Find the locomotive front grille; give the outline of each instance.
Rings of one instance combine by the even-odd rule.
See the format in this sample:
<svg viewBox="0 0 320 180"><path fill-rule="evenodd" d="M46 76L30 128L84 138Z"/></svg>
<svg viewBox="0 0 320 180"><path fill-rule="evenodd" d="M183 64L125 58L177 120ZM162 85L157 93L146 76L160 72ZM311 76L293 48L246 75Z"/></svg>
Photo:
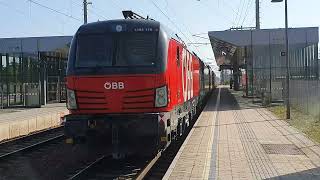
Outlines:
<svg viewBox="0 0 320 180"><path fill-rule="evenodd" d="M126 91L126 96L123 97L123 105L122 109L126 110L135 109L149 109L154 107L154 88L147 88L149 89L144 89L136 90Z"/></svg>
<svg viewBox="0 0 320 180"><path fill-rule="evenodd" d="M123 110L133 110L146 109L150 109L154 108L154 104L155 90L154 88L149 88L147 89L125 91L123 96L122 97L114 98L109 97L105 92L93 91L76 91L77 101L79 111L80 110L93 110L91 111L100 110L109 110L113 111L116 110L118 105L120 106L119 108Z"/></svg>
<svg viewBox="0 0 320 180"><path fill-rule="evenodd" d="M108 110L108 103L103 92L91 91L77 91L77 102L79 110Z"/></svg>

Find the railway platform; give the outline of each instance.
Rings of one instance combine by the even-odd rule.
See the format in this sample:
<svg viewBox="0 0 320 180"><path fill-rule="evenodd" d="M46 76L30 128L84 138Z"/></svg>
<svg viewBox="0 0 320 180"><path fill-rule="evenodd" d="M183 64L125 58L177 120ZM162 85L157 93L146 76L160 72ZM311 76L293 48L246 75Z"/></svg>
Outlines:
<svg viewBox="0 0 320 180"><path fill-rule="evenodd" d="M57 103L53 104L49 104L40 108L24 109L26 108L16 109L0 109L0 141L16 138L20 136L28 135L28 134L47 129L56 127L61 124L61 118L68 113L65 103Z"/></svg>
<svg viewBox="0 0 320 180"><path fill-rule="evenodd" d="M305 135L289 125L286 121L279 119L269 111L256 105L252 104L252 100L243 98L238 92L230 90L226 87L220 86L210 98L207 104L167 171L163 179L271 179L320 179L320 146L309 139Z"/></svg>

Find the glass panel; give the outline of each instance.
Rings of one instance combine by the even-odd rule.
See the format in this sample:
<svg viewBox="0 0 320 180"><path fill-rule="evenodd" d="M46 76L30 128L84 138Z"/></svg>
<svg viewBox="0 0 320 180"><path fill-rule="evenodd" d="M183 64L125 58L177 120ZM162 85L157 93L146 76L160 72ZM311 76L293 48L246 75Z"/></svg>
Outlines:
<svg viewBox="0 0 320 180"><path fill-rule="evenodd" d="M6 84L1 84L0 89L0 108L7 107L7 95L6 91L7 93L7 88Z"/></svg>
<svg viewBox="0 0 320 180"><path fill-rule="evenodd" d="M156 49L156 37L155 33L146 34L144 33L125 33L127 34L121 36L120 38L117 57L116 66L151 66L155 65Z"/></svg>
<svg viewBox="0 0 320 180"><path fill-rule="evenodd" d="M4 55L2 55L2 67L5 68L7 67L6 56Z"/></svg>
<svg viewBox="0 0 320 180"><path fill-rule="evenodd" d="M14 70L14 60L12 56L9 56L9 59L7 69L7 74L9 82L13 82L14 80L15 73Z"/></svg>
<svg viewBox="0 0 320 180"><path fill-rule="evenodd" d="M77 44L77 48L76 67L96 67L111 66L112 64L112 52L113 54L112 45L113 47L112 39L110 35L80 35L78 38Z"/></svg>
<svg viewBox="0 0 320 180"><path fill-rule="evenodd" d="M151 33L147 34L143 33L124 33L116 36L112 36L108 34L101 34L79 35L77 42L77 49L76 62L75 66L80 68L91 67L97 67L120 66L154 66L156 59L156 47L157 38L156 33Z"/></svg>

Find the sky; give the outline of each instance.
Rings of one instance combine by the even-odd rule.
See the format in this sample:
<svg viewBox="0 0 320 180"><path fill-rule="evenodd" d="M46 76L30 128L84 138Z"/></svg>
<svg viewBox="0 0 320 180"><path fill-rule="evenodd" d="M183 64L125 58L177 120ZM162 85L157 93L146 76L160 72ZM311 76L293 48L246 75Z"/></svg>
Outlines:
<svg viewBox="0 0 320 180"><path fill-rule="evenodd" d="M255 27L255 0L87 0L93 4L88 5L88 22L92 22L113 19L122 19L121 10L132 10L144 16L148 16L164 24L177 33L199 57L206 61L211 62L217 71L212 50L208 40L207 31L224 30L238 26L251 27ZM73 35L77 29L83 22L83 15L82 0L0 0L0 38L15 37L45 36L68 35ZM311 27L320 25L320 0L288 0L289 22L289 27ZM284 27L284 3L271 3L271 0L260 0L260 14L261 28L280 28ZM204 43L202 44L193 44L195 43Z"/></svg>

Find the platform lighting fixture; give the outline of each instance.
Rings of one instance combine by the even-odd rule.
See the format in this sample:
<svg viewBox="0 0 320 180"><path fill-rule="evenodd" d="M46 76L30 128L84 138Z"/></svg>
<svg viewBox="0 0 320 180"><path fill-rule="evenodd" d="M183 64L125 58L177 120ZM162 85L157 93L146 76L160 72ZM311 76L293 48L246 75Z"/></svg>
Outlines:
<svg viewBox="0 0 320 180"><path fill-rule="evenodd" d="M289 119L290 119L290 102L289 85L290 80L289 63L289 59L288 55L289 50L288 35L288 11L287 0L285 0L285 49L286 49L285 53L286 61L286 94L286 118ZM273 3L283 2L283 0L271 0L272 4Z"/></svg>

